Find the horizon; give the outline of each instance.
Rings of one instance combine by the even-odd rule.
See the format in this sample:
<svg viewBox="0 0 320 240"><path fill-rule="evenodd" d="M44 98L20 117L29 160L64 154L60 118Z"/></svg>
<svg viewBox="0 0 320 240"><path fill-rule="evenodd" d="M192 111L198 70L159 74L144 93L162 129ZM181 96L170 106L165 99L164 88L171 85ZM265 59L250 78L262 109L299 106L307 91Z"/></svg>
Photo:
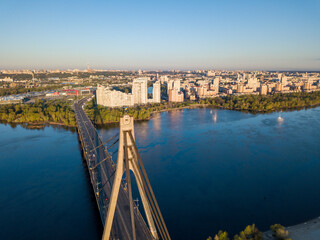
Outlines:
<svg viewBox="0 0 320 240"><path fill-rule="evenodd" d="M159 71L174 69L185 71L197 69L225 69L229 71L298 71L320 71L320 18L318 14L320 2L316 0L307 0L254 2L249 0L239 2L235 0L221 1L166 1L157 2L139 1L135 2L125 1L104 1L98 0L88 3L82 0L64 2L60 0L53 2L45 2L38 0L24 1L19 0L2 4L2 11L0 22L4 36L0 41L1 45L0 69L85 69L87 64L93 69L105 69Z"/></svg>
<svg viewBox="0 0 320 240"><path fill-rule="evenodd" d="M312 70L296 69L288 70L290 69L284 70L282 69L278 70L274 70L266 69L268 70L254 69L211 69L207 68L191 69L151 69L153 68L147 69L136 68L128 69L107 69L93 68L89 68L89 70L90 70L99 72L100 71L102 72L107 71L112 72L110 71L123 72L137 72L141 70L143 72L173 72L177 71L184 72L205 71L213 71L213 72L217 71L228 72L226 71L235 72L296 72L301 73L305 72L310 73L316 73L320 72L320 68L319 70ZM67 71L79 71L83 72L88 71L88 69L86 68L60 68L62 69L54 68L51 69L47 68L42 68L38 67L40 68L14 68L0 69L0 73L2 71L62 71L60 72Z"/></svg>

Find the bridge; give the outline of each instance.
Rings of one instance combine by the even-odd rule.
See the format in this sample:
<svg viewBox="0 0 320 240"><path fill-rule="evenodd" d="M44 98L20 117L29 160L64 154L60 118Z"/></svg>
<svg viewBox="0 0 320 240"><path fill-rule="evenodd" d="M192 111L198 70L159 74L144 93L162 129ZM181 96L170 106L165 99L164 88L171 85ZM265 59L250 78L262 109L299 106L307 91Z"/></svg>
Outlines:
<svg viewBox="0 0 320 240"><path fill-rule="evenodd" d="M83 110L84 104L92 98L84 98L73 105L76 118L78 134L85 159L87 164L91 182L104 229L102 239L105 240L127 239L140 240L158 239L171 240L144 168L137 148L135 144L133 124L133 118L126 116L120 120L120 128L119 137L115 136L107 140L113 145L119 142L118 157L117 162L113 161L112 154L108 153L107 148L104 146L107 142L102 142L94 126L89 118ZM132 196L130 169L135 177L138 188L143 205L144 211L147 221L146 223L138 208L134 203ZM126 183L122 179L125 172L126 178Z"/></svg>

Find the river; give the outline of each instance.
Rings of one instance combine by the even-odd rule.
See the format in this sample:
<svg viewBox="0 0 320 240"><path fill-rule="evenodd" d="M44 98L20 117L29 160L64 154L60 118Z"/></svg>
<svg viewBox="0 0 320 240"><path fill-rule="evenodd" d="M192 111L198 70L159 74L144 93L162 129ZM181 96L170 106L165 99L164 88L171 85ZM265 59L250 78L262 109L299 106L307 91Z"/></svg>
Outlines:
<svg viewBox="0 0 320 240"><path fill-rule="evenodd" d="M135 123L135 131L137 144L157 199L172 239L204 239L222 229L234 234L243 229L246 225L254 223L264 232L272 224L294 225L320 215L320 149L320 107L306 110L266 114L253 114L227 110L189 109L158 113L149 121ZM52 126L39 130L33 130L0 124L0 184L1 188L0 203L0 239L101 239L102 227L85 165L82 159L76 131L56 126ZM118 131L118 126L98 129L103 139L107 139ZM281 114L282 121L278 119Z"/></svg>

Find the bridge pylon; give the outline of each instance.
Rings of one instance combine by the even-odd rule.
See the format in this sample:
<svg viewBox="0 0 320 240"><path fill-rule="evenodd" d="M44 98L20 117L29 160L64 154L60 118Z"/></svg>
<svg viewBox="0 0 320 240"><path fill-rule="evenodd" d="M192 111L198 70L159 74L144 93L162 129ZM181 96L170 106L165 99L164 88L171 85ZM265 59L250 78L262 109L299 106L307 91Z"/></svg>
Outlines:
<svg viewBox="0 0 320 240"><path fill-rule="evenodd" d="M158 231L160 234L162 240L171 240L170 235L169 234L159 207L152 189L147 175L135 142L134 131L134 122L133 117L126 115L120 119L119 146L117 164L110 200L106 217L102 240L109 240L119 193L121 185L123 174L126 173L126 177L127 189L129 197L132 232L132 239L136 240L135 223L135 215L138 217L134 210L134 204L132 196L132 191L130 173L132 171L136 181L146 217L151 234L154 239L159 239Z"/></svg>

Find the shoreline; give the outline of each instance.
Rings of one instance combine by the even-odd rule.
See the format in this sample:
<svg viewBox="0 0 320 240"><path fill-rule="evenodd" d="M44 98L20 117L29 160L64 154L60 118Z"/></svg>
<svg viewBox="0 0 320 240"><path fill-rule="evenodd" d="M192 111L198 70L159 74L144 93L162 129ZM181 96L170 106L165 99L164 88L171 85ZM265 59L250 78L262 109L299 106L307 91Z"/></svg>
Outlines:
<svg viewBox="0 0 320 240"><path fill-rule="evenodd" d="M18 125L26 125L24 126L28 129L41 129L49 125L56 126L60 126L74 128L78 126L68 125L64 123L52 122L10 122L2 120L0 122L1 124Z"/></svg>
<svg viewBox="0 0 320 240"><path fill-rule="evenodd" d="M254 114L264 114L276 112L289 111L297 111L318 107L320 107L320 102L319 104L315 104L302 107L288 108L271 109L267 111L263 110L242 109L236 108L227 108L219 106L208 104L191 104L187 106L172 108L164 109L151 112L149 117L145 119L134 120L140 122L144 121L148 121L155 117L153 116L158 113L174 111L188 109L192 109L209 108L213 109L222 110L236 111ZM64 123L52 122L9 122L4 120L0 120L0 123L13 124L22 125L26 124L28 129L40 129L46 126L47 125L56 125L68 127L76 127L78 126L68 125ZM109 122L102 124L97 124L93 122L94 125L98 127L105 127L113 125L119 123L119 121L115 121L113 122Z"/></svg>
<svg viewBox="0 0 320 240"><path fill-rule="evenodd" d="M262 110L258 110L233 108L226 108L224 107L207 104L192 104L187 106L175 108L165 109L154 111L150 113L150 117L144 119L134 120L137 121L147 121L151 120L154 116L154 115L158 113L167 112L186 109L194 109L207 108L220 110L224 110L235 111L254 114L265 114L277 112L296 111L304 110L317 107L320 107L320 103L318 104L310 105L302 107L289 108L285 108L273 109L266 111ZM97 124L93 122L96 126L100 127L113 125L119 123L119 121L115 121L113 122L109 122L102 124Z"/></svg>

